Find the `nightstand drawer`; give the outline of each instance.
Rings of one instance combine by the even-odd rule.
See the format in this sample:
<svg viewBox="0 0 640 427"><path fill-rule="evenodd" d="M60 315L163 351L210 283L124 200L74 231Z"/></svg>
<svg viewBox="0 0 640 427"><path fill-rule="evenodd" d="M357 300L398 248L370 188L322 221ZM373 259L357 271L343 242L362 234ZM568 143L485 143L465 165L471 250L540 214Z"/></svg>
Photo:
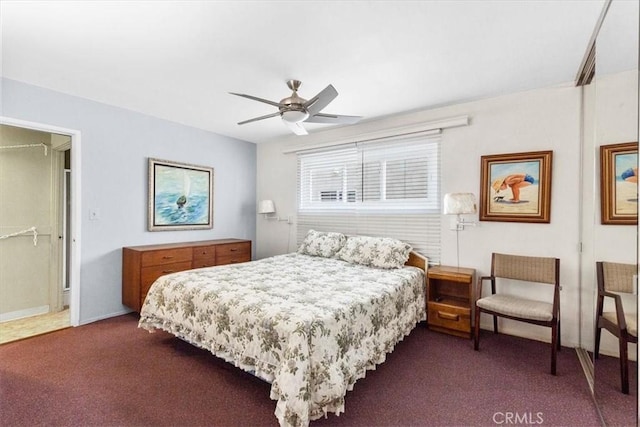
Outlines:
<svg viewBox="0 0 640 427"><path fill-rule="evenodd" d="M436 326L448 329L470 333L471 329L471 321L470 323L471 311L469 308L459 307L443 304L428 302L428 324L431 326Z"/></svg>

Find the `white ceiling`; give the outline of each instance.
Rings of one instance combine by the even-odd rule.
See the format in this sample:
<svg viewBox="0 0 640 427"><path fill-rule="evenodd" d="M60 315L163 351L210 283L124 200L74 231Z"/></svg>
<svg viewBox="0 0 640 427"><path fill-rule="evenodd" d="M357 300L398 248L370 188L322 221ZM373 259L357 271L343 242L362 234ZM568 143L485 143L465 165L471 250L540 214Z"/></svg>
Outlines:
<svg viewBox="0 0 640 427"><path fill-rule="evenodd" d="M257 143L291 134L278 117L239 126L237 122L277 111L275 107L228 94L235 91L277 101L291 94L285 83L291 77L303 82L298 94L308 99L332 83L340 95L322 112L363 116L365 120L569 82L574 80L602 7L604 0L402 1L0 1L2 33L2 73L5 77ZM309 133L326 128L330 125L306 124Z"/></svg>

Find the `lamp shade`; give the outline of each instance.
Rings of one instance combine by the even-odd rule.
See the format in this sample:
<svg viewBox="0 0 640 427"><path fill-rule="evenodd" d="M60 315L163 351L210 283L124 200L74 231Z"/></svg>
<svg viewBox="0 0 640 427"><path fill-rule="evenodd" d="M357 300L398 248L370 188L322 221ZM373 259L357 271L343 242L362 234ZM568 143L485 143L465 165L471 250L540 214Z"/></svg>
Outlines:
<svg viewBox="0 0 640 427"><path fill-rule="evenodd" d="M477 208L475 196L473 193L449 193L444 195L444 214L473 214L477 212Z"/></svg>
<svg viewBox="0 0 640 427"><path fill-rule="evenodd" d="M265 214L274 213L275 211L275 206L273 201L271 200L263 200L259 202L258 207L258 213L261 214Z"/></svg>

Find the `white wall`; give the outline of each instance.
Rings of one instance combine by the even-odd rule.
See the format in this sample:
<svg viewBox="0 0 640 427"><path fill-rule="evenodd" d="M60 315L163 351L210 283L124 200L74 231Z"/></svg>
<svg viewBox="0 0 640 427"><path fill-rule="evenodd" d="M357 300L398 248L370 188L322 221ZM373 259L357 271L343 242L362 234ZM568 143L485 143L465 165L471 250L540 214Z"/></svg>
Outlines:
<svg viewBox="0 0 640 427"><path fill-rule="evenodd" d="M255 240L256 212L256 145L250 143L80 98L44 89L3 78L0 115L27 121L46 124L80 131L82 136L81 163L82 192L81 225L80 324L123 313L129 311L121 303L121 248L125 246L234 237ZM150 157L213 167L215 176L214 189L214 228L210 230L147 232L147 159ZM89 221L89 209L99 209L100 220Z"/></svg>
<svg viewBox="0 0 640 427"><path fill-rule="evenodd" d="M314 143L383 129L469 114L471 125L444 130L442 142L442 194L449 192L472 192L479 196L480 178L480 155L549 150L553 150L551 220L550 224L483 222L474 228L469 228L460 234L460 265L476 269L477 276L489 274L491 252L507 252L516 254L557 257L561 259L561 308L563 345L574 346L579 343L579 235L579 207L581 123L580 118L581 90L569 85L536 90L392 117L301 137L292 137L258 146L258 199L274 199L280 215L296 215L296 156L282 154L282 150L296 144L302 147ZM258 258L285 252L286 226L265 221L259 218L257 222L257 254ZM455 233L449 230L450 218L442 217L442 263L451 265L456 263ZM549 341L549 329L507 321L502 329L508 333ZM489 329L490 318L483 316L482 325Z"/></svg>

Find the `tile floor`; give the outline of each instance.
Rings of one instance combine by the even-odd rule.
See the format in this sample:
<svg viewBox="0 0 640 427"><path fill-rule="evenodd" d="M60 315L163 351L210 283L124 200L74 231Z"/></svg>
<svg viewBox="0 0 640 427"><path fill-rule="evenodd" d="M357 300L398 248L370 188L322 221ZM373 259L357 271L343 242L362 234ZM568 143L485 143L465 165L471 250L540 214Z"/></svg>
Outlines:
<svg viewBox="0 0 640 427"><path fill-rule="evenodd" d="M3 322L0 323L0 344L6 343L66 328L70 326L69 309L64 310L56 313L51 313Z"/></svg>

